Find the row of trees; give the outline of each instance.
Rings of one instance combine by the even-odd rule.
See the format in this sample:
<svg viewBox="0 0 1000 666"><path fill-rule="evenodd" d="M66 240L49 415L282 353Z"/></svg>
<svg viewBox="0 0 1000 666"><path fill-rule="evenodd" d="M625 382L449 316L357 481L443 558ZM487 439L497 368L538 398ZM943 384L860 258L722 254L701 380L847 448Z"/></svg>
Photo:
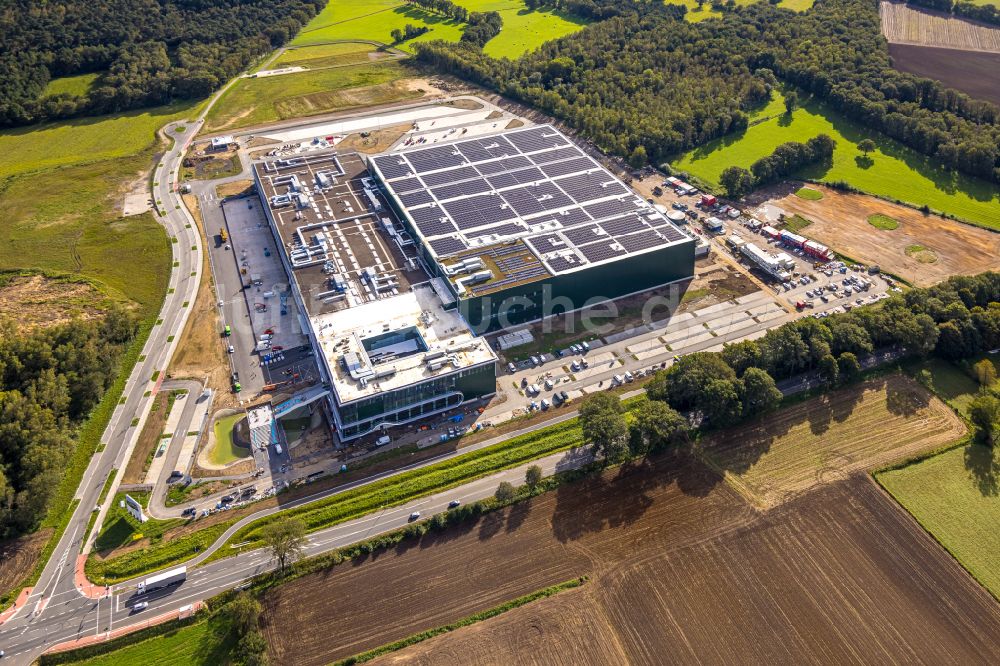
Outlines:
<svg viewBox="0 0 1000 666"><path fill-rule="evenodd" d="M0 321L0 537L13 537L33 530L45 514L50 500L58 486L75 444L75 429L89 414L116 376L118 358L139 329L135 317L122 310L113 310L101 321L76 321L43 330L19 331L11 321Z"/></svg>
<svg viewBox="0 0 1000 666"><path fill-rule="evenodd" d="M499 34L503 25L502 19L497 11L488 12L472 12L468 19L468 25L462 34L461 42L481 48L491 39Z"/></svg>
<svg viewBox="0 0 1000 666"><path fill-rule="evenodd" d="M439 68L475 81L534 106L574 126L604 150L628 157L640 148L654 164L748 125L747 111L768 100L777 81L792 83L865 127L879 131L951 168L1000 183L1000 109L990 103L973 99L940 83L893 70L881 31L876 4L867 0L826 0L807 12L795 13L762 2L734 9L719 20L693 24L676 19L676 6L639 3L629 7L609 3L619 15L547 44L516 61L490 59L477 49L437 42L418 46L419 58Z"/></svg>
<svg viewBox="0 0 1000 666"><path fill-rule="evenodd" d="M603 393L588 397L579 409L584 439L610 462L682 441L687 435L688 423L707 428L728 427L744 419L757 417L776 408L783 397L776 381L811 372L829 385L855 380L862 370L860 359L880 348L899 347L919 357L934 353L950 360L970 358L1000 346L1000 273L991 272L972 277L954 277L935 287L913 290L882 302L881 306L862 308L823 319L801 318L770 331L762 338L725 345L721 352L700 352L681 357L667 370L657 372L646 386L648 401L639 404L627 422L621 402L613 394ZM1000 401L993 392L977 401L973 419L991 442L1000 442ZM995 380L983 366L981 382L992 385Z"/></svg>
<svg viewBox="0 0 1000 666"><path fill-rule="evenodd" d="M98 3L75 0L56 0L42 3L25 0L11 0L0 18L0 125L21 125L54 119L121 111L177 100L205 97L259 57L292 38L326 4L325 0L269 0L265 2L245 2L241 0L120 0ZM82 95L43 95L50 79L93 72L101 73L91 89Z"/></svg>
<svg viewBox="0 0 1000 666"><path fill-rule="evenodd" d="M426 33L431 29L427 26L419 26L411 24L406 24L403 29L393 29L390 34L394 41L394 44L398 44L415 38Z"/></svg>
<svg viewBox="0 0 1000 666"><path fill-rule="evenodd" d="M735 166L727 167L720 176L720 183L730 197L739 197L748 193L755 188L781 180L812 164L830 162L836 145L833 139L825 134L820 134L804 143L798 142L787 142L777 146L771 154L759 159L752 164L750 170Z"/></svg>
<svg viewBox="0 0 1000 666"><path fill-rule="evenodd" d="M409 3L445 16L459 22L465 23L469 21L469 10L448 0L405 0Z"/></svg>

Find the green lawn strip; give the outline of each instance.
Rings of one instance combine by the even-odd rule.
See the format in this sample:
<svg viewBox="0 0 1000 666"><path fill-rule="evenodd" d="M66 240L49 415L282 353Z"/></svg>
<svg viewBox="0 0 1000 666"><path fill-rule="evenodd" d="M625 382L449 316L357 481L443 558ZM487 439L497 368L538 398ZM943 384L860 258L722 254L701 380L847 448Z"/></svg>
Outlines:
<svg viewBox="0 0 1000 666"><path fill-rule="evenodd" d="M831 164L812 165L795 175L805 180L847 184L859 190L890 200L904 202L914 206L927 206L931 209L992 230L1000 230L1000 218L996 213L1000 200L1000 189L992 184L942 168L932 158L922 155L878 133L870 131L837 114L824 104L805 97L803 104L790 115L782 114L753 125L743 133L727 135L679 157L670 164L673 171L687 173L717 188L720 174L726 168L734 165L749 168L754 161L771 153L779 144L790 141L805 141L822 133L829 134L837 144ZM858 142L866 138L874 140L878 148L866 157L857 148Z"/></svg>
<svg viewBox="0 0 1000 666"><path fill-rule="evenodd" d="M969 408L979 389L978 384L957 366L945 360L938 358L932 358L917 364L909 364L906 369L915 376L917 380L967 420L969 414Z"/></svg>
<svg viewBox="0 0 1000 666"><path fill-rule="evenodd" d="M72 664L92 666L130 666L134 664L154 664L158 666L213 666L229 662L230 653L236 641L235 633L229 630L229 622L223 612L201 611L188 618L159 624L107 641L65 652L42 655L38 660L39 666L54 666L62 664Z"/></svg>
<svg viewBox="0 0 1000 666"><path fill-rule="evenodd" d="M119 362L120 370L115 380L79 431L76 447L66 466L61 482L40 528L54 528L53 532L32 571L26 578L0 596L0 607L4 607L16 597L22 587L35 585L54 550L79 502L73 498L85 471L100 444L100 439L124 391L124 387L151 330L151 324L147 321L141 327L138 335Z"/></svg>
<svg viewBox="0 0 1000 666"><path fill-rule="evenodd" d="M562 423L514 438L506 442L427 467L391 477L324 500L257 520L238 531L230 540L235 543L249 542L248 547L260 546L263 527L273 522L294 518L302 519L308 532L328 527L377 510L382 507L388 508L459 485L549 454L569 449L582 443L582 435L576 418Z"/></svg>
<svg viewBox="0 0 1000 666"><path fill-rule="evenodd" d="M868 223L877 228L883 230L894 230L898 228L899 224L898 220L883 214L874 214L867 217Z"/></svg>
<svg viewBox="0 0 1000 666"><path fill-rule="evenodd" d="M1000 599L1000 560L995 556L1000 550L1000 530L995 529L1000 522L1000 495L998 491L997 471L1000 467L997 452L984 445L967 444L902 467L876 473L875 478L920 524L928 533L953 555L960 564L996 598Z"/></svg>
<svg viewBox="0 0 1000 666"><path fill-rule="evenodd" d="M49 82L43 92L42 97L52 96L62 94L66 94L79 97L87 94L95 81L100 76L98 72L89 73L71 76L53 78Z"/></svg>
<svg viewBox="0 0 1000 666"><path fill-rule="evenodd" d="M586 582L586 577L579 577L522 596L495 607L466 617L453 623L418 633L401 640L381 646L337 662L338 665L346 666L367 662L379 656L399 650L442 634L450 632L491 618L541 599L547 598L563 591L581 586Z"/></svg>
<svg viewBox="0 0 1000 666"><path fill-rule="evenodd" d="M804 187L797 190L794 194L801 199L814 201L822 199L824 195L821 191L806 187Z"/></svg>
<svg viewBox="0 0 1000 666"><path fill-rule="evenodd" d="M800 233L805 228L812 224L811 220L806 219L800 215L796 214L785 218L785 229L786 229L794 233Z"/></svg>

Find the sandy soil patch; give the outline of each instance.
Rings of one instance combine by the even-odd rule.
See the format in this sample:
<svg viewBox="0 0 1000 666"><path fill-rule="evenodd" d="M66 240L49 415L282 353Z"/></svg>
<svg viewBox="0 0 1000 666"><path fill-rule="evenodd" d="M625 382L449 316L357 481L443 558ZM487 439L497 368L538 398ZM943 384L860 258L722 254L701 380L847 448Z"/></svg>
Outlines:
<svg viewBox="0 0 1000 666"><path fill-rule="evenodd" d="M0 275L0 318L7 317L14 321L19 330L24 331L55 326L77 318L86 320L97 319L103 316L106 298L99 291L88 283L46 278L41 275L12 276L6 283Z"/></svg>

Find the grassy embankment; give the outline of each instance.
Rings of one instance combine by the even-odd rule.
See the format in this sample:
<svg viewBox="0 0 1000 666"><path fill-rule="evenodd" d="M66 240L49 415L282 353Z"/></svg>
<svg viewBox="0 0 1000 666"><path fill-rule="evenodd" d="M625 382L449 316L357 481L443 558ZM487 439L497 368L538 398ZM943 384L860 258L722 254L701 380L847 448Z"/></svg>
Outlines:
<svg viewBox="0 0 1000 666"><path fill-rule="evenodd" d="M120 399L128 373L136 361L164 296L171 269L171 249L163 229L149 213L129 218L120 218L120 200L125 186L149 169L156 140L155 130L167 122L191 113L192 106L172 106L116 115L0 131L0 221L5 241L0 247L0 270L29 270L87 280L111 300L134 306L144 322L135 342L118 362L122 372L76 435L78 443L40 529L52 531L52 536L35 566L17 586L0 595L0 605L8 603L22 586L35 582L76 506L73 496L92 455L101 445L100 437Z"/></svg>
<svg viewBox="0 0 1000 666"><path fill-rule="evenodd" d="M733 165L748 168L754 161L771 153L779 144L790 141L804 142L823 132L838 142L831 164L810 166L798 173L798 177L825 182L845 182L864 192L917 206L925 206L988 229L1000 230L1000 187L944 169L931 159L877 133L868 131L813 100L808 100L789 117L783 113L752 126L745 132L724 137L681 156L672 163L673 169L691 173L698 179L716 187L722 170ZM857 142L868 137L876 142L877 150L865 157L857 148Z"/></svg>
<svg viewBox="0 0 1000 666"><path fill-rule="evenodd" d="M995 556L1000 550L1000 532L995 528L1000 522L1000 453L986 446L965 441L946 451L899 467L875 473L876 480L995 597L1000 598L1000 560ZM969 407L979 388L976 382L955 365L936 359L925 364L924 382L943 400L960 414L967 418ZM988 356L996 365L999 360Z"/></svg>

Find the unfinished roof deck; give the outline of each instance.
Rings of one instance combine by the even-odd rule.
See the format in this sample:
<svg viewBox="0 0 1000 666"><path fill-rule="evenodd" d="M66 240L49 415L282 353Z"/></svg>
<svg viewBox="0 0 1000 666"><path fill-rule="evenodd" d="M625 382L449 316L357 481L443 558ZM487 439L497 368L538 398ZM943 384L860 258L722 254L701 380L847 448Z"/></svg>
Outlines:
<svg viewBox="0 0 1000 666"><path fill-rule="evenodd" d="M440 263L459 296L478 296L687 242L692 238L669 220L551 126L537 126L480 137L371 157L371 165L428 249Z"/></svg>
<svg viewBox="0 0 1000 666"><path fill-rule="evenodd" d="M334 151L320 151L288 158L268 158L254 164L263 199L266 204L309 313L313 315L340 310L373 300L395 296L408 290L413 283L426 280L427 276L413 256L412 242L392 212L370 183L365 163L357 154L338 154Z"/></svg>
<svg viewBox="0 0 1000 666"><path fill-rule="evenodd" d="M462 369L493 362L496 358L485 339L475 336L456 310L445 310L438 292L431 283L423 283L400 295L359 305L350 309L316 316L311 320L323 352L329 362L332 374L332 385L340 404L411 385Z"/></svg>

